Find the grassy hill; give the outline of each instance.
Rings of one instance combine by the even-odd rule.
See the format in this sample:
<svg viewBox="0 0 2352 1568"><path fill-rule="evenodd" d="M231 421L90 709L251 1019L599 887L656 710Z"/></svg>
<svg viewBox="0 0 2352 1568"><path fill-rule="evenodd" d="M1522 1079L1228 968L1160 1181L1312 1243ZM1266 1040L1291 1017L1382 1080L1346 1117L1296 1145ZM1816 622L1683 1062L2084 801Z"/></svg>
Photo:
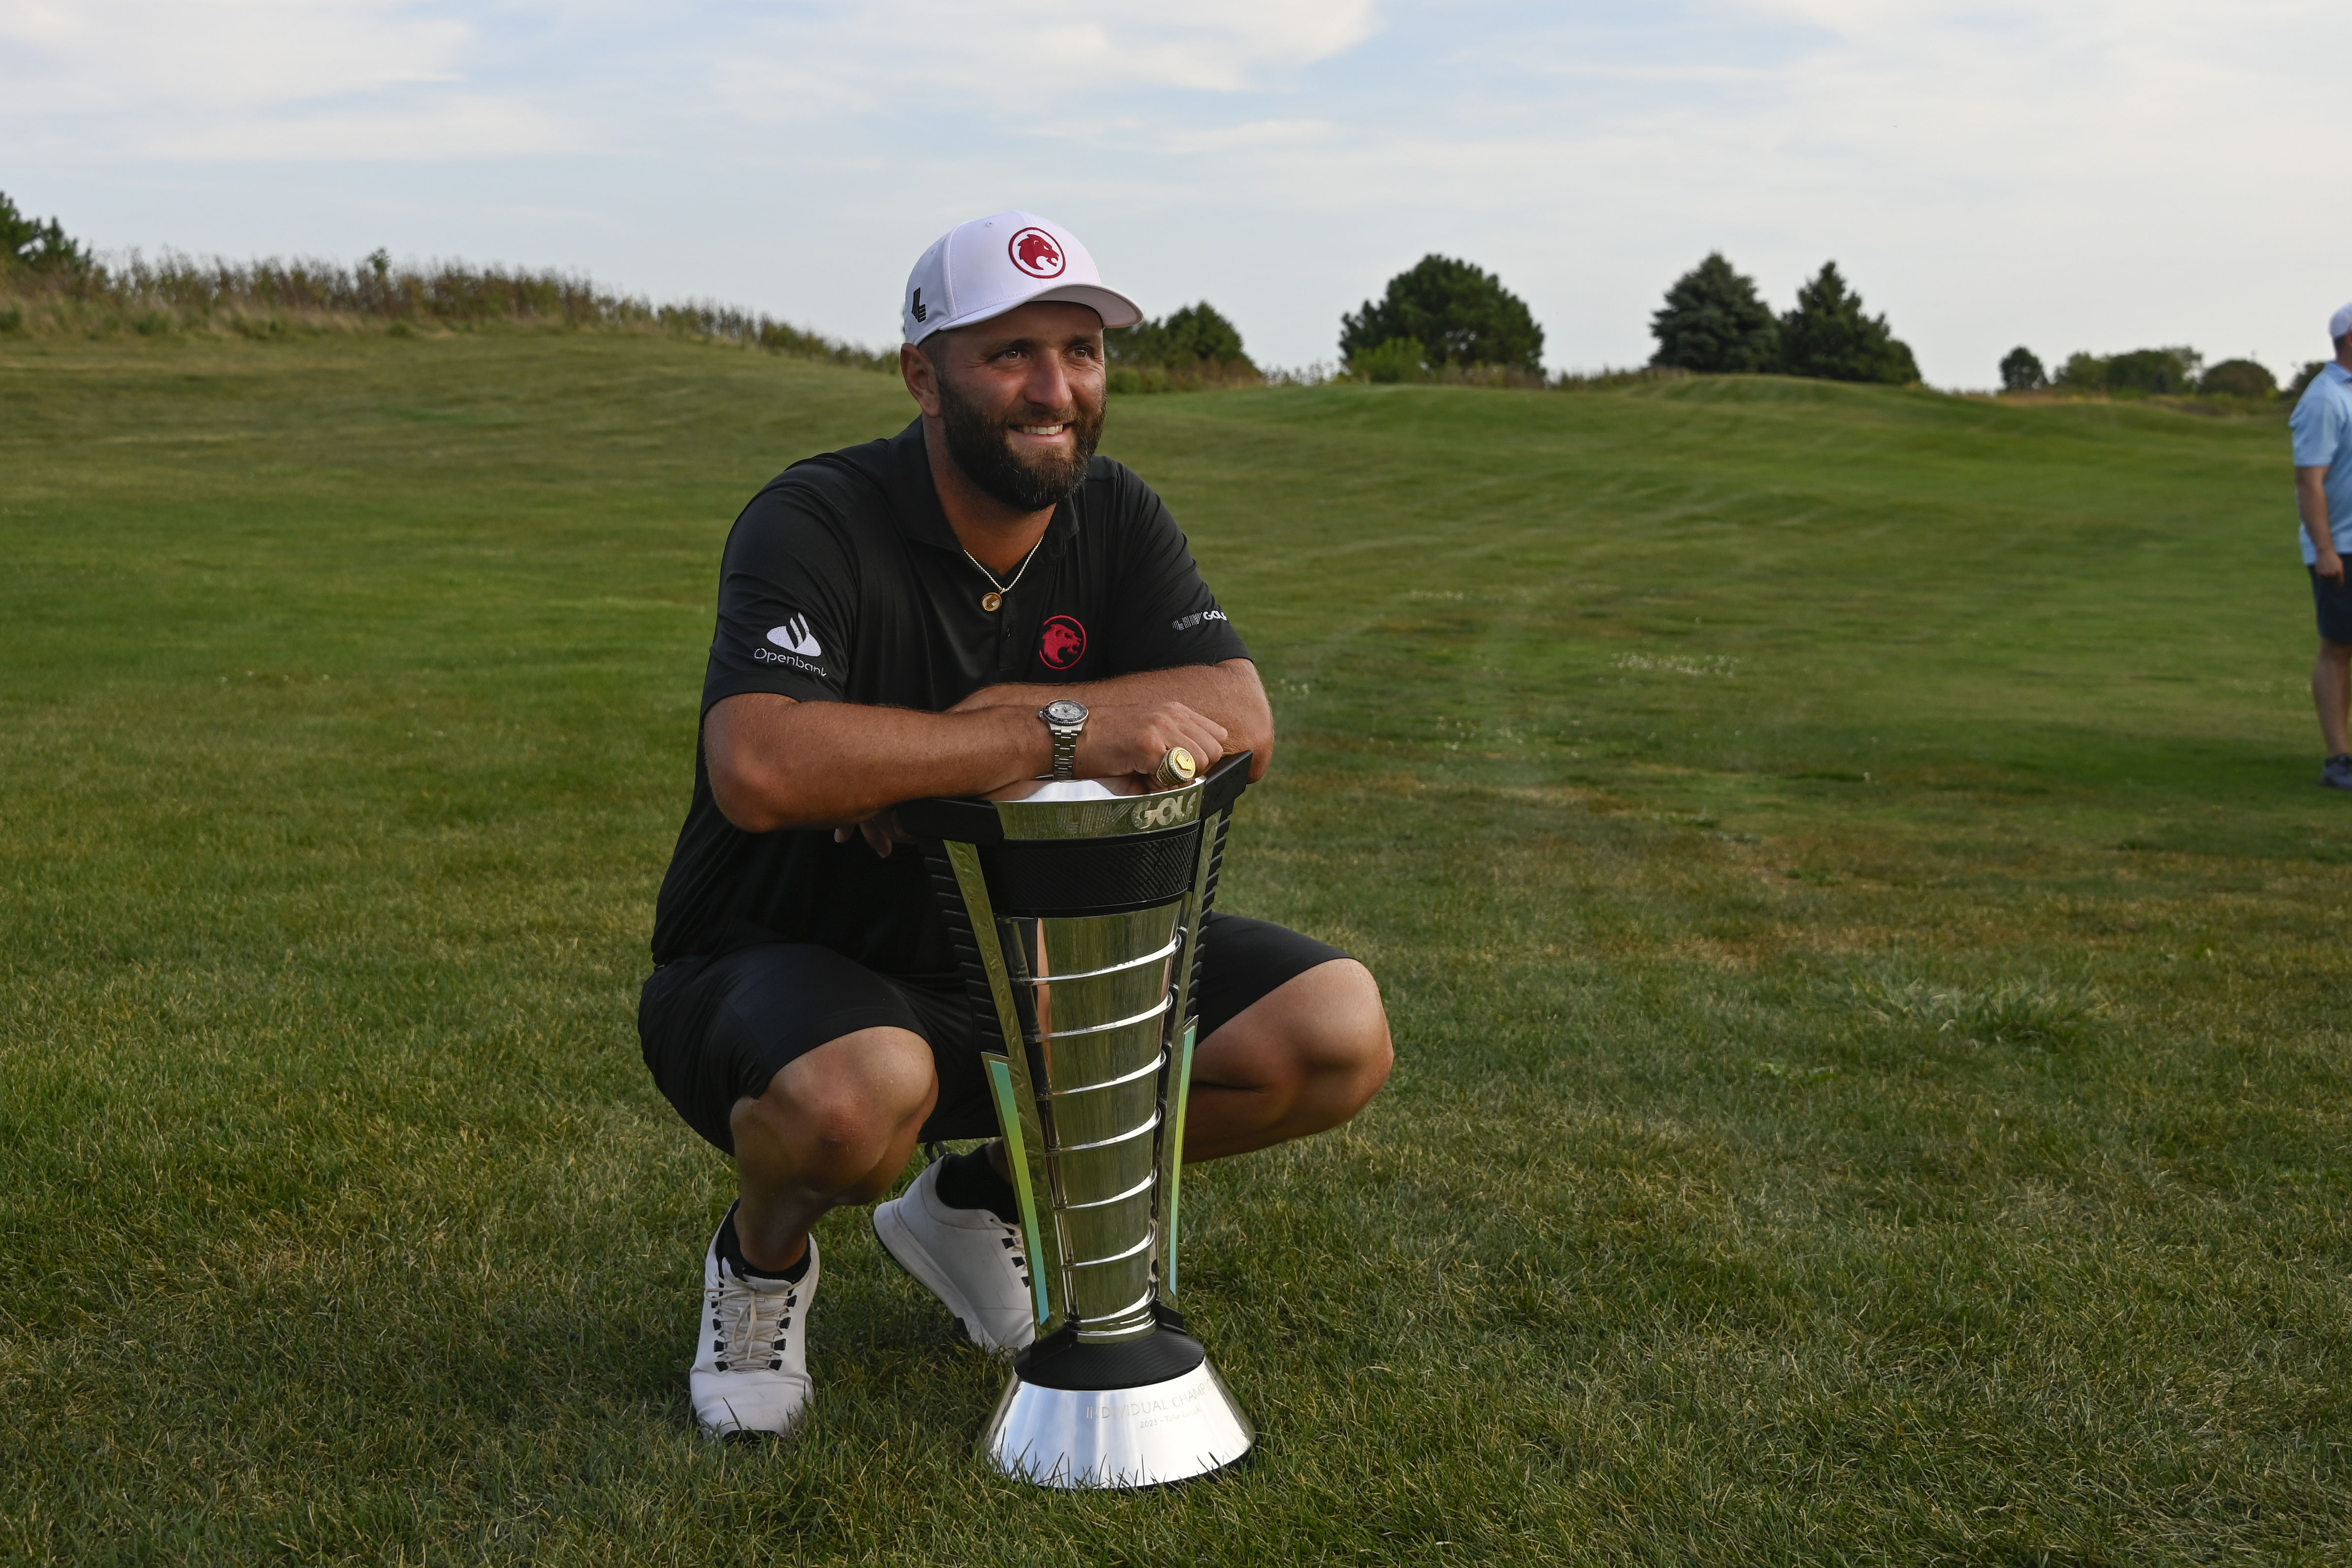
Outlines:
<svg viewBox="0 0 2352 1568"><path fill-rule="evenodd" d="M993 1479L971 1450L1003 1379L844 1215L827 1223L814 1427L788 1448L719 1449L695 1437L683 1391L699 1256L730 1182L646 1081L632 1023L654 890L684 805L719 542L737 506L790 458L898 427L908 405L887 377L660 338L506 332L442 338L0 342L0 1561L1186 1562L2339 1562L2352 1549L2345 952L2352 803L2322 795L2304 679L2311 641L2280 427L2102 404L2025 408L1819 383L1701 379L1578 395L1339 385L1119 401L1106 444L1166 492L1274 690L1283 737L1274 777L1243 805L1224 902L1349 944L1384 979L1401 1046L1393 1088L1348 1131L1188 1176L1187 1305L1265 1438L1247 1469L1166 1495L1054 1499Z"/></svg>

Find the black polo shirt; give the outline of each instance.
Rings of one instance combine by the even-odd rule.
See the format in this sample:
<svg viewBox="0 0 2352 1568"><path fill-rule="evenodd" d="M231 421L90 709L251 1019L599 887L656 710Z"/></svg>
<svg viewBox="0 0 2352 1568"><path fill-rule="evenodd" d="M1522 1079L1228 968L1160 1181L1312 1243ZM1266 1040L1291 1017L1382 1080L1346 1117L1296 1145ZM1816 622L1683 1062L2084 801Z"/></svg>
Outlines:
<svg viewBox="0 0 2352 1568"><path fill-rule="evenodd" d="M769 483L740 513L728 538L701 710L745 691L940 712L986 685L1069 683L1247 657L1247 649L1201 578L1182 532L1160 498L1123 464L1097 456L1075 497L1057 508L1036 553L998 612L981 607L991 581L962 552L936 498L919 419L897 437L803 460ZM659 895L652 946L656 963L772 942L820 943L881 973L920 983L952 984L955 969L921 856L902 850L884 860L857 836L836 845L829 828L743 833L718 810L698 742L693 799Z"/></svg>

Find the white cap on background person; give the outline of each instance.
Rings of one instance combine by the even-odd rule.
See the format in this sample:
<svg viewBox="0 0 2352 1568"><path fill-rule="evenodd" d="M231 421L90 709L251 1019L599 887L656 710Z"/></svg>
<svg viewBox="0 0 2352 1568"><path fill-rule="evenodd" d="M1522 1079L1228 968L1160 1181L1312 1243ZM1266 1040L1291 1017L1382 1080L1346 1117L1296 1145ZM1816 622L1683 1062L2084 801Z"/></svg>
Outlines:
<svg viewBox="0 0 2352 1568"><path fill-rule="evenodd" d="M2336 310L2330 319L2328 331L2331 342L2339 341L2348 332L2352 332L2352 303L2347 303Z"/></svg>
<svg viewBox="0 0 2352 1568"><path fill-rule="evenodd" d="M1071 302L1096 310L1107 329L1131 326L1144 319L1133 300L1102 284L1097 268L1086 247L1060 226L1030 212L1014 210L967 222L950 230L922 254L909 276L902 306L904 342L914 345L934 332L985 321L1034 301Z"/></svg>

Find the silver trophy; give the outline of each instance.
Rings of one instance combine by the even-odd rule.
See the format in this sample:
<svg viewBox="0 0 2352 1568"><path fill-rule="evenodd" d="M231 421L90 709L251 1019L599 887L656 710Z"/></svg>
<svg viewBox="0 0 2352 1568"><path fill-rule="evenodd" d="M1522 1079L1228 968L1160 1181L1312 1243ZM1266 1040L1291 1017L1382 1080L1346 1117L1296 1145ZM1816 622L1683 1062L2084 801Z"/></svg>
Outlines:
<svg viewBox="0 0 2352 1568"><path fill-rule="evenodd" d="M1247 784L1248 752L1183 786L1121 796L1097 784L1051 785L1024 800L921 800L898 808L901 827L925 843L983 1032L1003 1047L983 1057L1020 1207L1038 1338L1021 1356L981 1444L998 1470L1055 1489L1129 1489L1177 1481L1233 1464L1252 1447L1253 1428L1176 1311L1179 1191L1202 924L1212 901L1233 805Z"/></svg>

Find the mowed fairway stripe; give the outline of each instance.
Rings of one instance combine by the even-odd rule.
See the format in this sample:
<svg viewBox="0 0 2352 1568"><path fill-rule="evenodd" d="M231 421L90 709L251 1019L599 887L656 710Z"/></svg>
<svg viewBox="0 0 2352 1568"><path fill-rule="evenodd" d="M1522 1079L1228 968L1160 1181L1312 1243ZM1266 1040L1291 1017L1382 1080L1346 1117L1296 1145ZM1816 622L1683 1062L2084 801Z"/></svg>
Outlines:
<svg viewBox="0 0 2352 1568"><path fill-rule="evenodd" d="M0 1561L1201 1562L2333 1561L2346 1554L2351 1164L2342 984L2352 803L2322 795L2304 679L2311 643L2280 424L2108 405L2028 406L1757 378L1569 394L1341 385L1118 400L1105 446L1163 489L1263 668L1283 727L1276 773L1241 809L1223 901L1349 945L1382 977L1401 1047L1392 1089L1346 1131L1188 1175L1186 1302L1265 1438L1244 1470L1163 1496L1049 1499L992 1478L971 1452L1003 1375L877 1253L856 1215L828 1223L812 1429L776 1451L705 1446L685 1405L698 1257L730 1182L646 1080L633 1030L653 895L684 805L720 541L742 500L793 458L898 428L909 405L888 378L659 338L499 332L423 339L5 343L0 374Z"/></svg>

